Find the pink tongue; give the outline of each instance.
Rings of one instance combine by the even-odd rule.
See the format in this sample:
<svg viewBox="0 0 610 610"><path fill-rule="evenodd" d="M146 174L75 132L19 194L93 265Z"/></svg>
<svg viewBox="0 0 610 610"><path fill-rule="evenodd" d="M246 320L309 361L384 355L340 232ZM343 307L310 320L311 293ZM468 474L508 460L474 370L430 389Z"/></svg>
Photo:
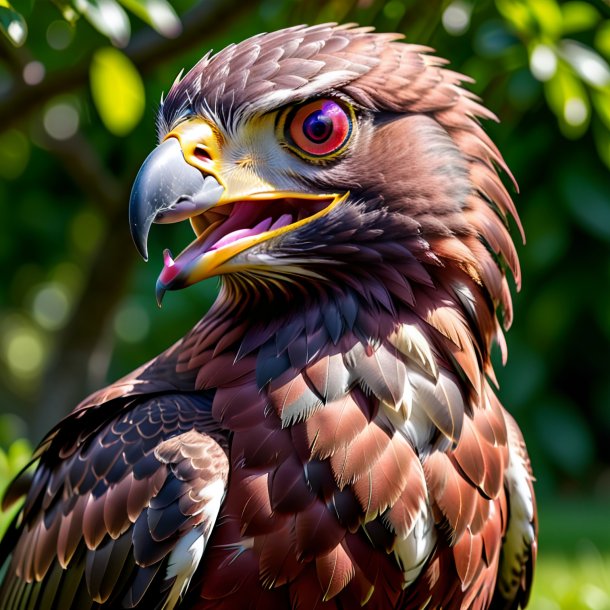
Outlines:
<svg viewBox="0 0 610 610"><path fill-rule="evenodd" d="M252 228L239 229L231 232L224 236L217 242L210 247L209 251L217 249L234 242L242 238L259 234L268 230L272 222L272 218L265 219Z"/></svg>
<svg viewBox="0 0 610 610"><path fill-rule="evenodd" d="M173 258L169 249L163 250L164 266L159 279L165 284L169 284L178 274L180 270L180 266L175 264Z"/></svg>

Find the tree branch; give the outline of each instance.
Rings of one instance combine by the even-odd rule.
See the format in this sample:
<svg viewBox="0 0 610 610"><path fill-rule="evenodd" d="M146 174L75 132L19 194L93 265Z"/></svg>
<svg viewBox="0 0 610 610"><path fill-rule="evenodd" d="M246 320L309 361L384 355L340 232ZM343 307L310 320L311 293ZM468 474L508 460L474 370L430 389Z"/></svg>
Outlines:
<svg viewBox="0 0 610 610"><path fill-rule="evenodd" d="M140 71L144 74L201 42L207 36L216 35L229 28L236 19L254 10L255 4L236 0L210 0L200 3L182 16L183 33L175 39L168 39L149 29L138 32L124 51ZM3 130L28 116L53 97L87 85L91 55L75 66L50 74L37 85L28 85L17 79L14 84L0 100L0 129Z"/></svg>

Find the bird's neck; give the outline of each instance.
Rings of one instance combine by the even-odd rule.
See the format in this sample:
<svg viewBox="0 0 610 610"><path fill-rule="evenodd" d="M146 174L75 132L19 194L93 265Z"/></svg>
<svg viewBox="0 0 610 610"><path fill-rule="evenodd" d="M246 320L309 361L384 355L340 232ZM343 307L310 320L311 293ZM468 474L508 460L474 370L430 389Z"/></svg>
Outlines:
<svg viewBox="0 0 610 610"><path fill-rule="evenodd" d="M177 357L179 371L190 370L198 379L196 385L199 390L209 385L206 374L200 372L214 360L225 363L228 369L251 366L257 370L257 382L261 388L269 380L268 375L280 375L289 368L299 370L319 358L342 349L348 349L357 343L377 345L393 332L397 324L397 311L382 308L369 302L370 294L361 294L349 286L340 289L335 286L308 295L303 293L267 300L262 297L238 293L225 285L214 304L203 318L176 347L173 357ZM222 375L216 370L214 383L222 384Z"/></svg>
<svg viewBox="0 0 610 610"><path fill-rule="evenodd" d="M190 377L196 389L210 389L235 382L234 376L247 371L254 372L259 388L290 370L299 371L319 359L339 351L346 352L358 343L376 350L403 325L414 326L425 339L441 365L450 368L457 364L462 373L464 394L480 394L484 376L493 376L489 353L490 344L499 329L493 309L476 282L463 271L450 265L428 269L410 258L400 270L386 265L383 272L337 277L337 282L289 291L280 290L269 294L244 288L225 282L214 305L197 325L178 345L172 357L178 359L177 370ZM434 276L434 271L440 268L443 272L443 278Z"/></svg>

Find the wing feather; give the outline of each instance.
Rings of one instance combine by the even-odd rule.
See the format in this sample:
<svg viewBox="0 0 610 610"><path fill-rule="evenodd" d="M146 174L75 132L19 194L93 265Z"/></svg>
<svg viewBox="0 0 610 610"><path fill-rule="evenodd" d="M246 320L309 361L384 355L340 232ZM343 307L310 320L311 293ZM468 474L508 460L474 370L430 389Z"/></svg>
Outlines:
<svg viewBox="0 0 610 610"><path fill-rule="evenodd" d="M226 440L211 417L211 400L205 395L166 395L115 402L100 408L94 405L74 413L44 441L34 481L18 519L2 544L8 558L0 591L0 609L11 610L63 608L67 610L121 604L135 608L151 608L163 603L167 609L175 606L194 572L219 511L228 477ZM189 535L196 549L194 562L185 547L178 542Z"/></svg>

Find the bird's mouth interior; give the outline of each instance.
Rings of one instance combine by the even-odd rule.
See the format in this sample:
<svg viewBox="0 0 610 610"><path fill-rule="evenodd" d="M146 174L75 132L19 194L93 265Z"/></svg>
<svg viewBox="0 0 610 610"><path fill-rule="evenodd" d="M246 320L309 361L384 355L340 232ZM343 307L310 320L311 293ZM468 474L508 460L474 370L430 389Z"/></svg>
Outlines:
<svg viewBox="0 0 610 610"><path fill-rule="evenodd" d="M300 221L310 218L327 207L333 200L328 198L313 200L290 198L259 201L239 201L216 207L191 219L192 226L198 237L206 239L203 245L207 251L216 249L243 238L261 234L265 232L271 233Z"/></svg>
<svg viewBox="0 0 610 610"><path fill-rule="evenodd" d="M231 202L216 206L198 215L191 217L190 221L197 238L174 260L168 250L164 255L164 265L166 274L177 269L171 269L179 260L185 264L208 253L223 249L234 250L236 254L252 245L290 231L328 213L342 198L334 195L324 196L290 196L284 197L260 195L250 199Z"/></svg>

